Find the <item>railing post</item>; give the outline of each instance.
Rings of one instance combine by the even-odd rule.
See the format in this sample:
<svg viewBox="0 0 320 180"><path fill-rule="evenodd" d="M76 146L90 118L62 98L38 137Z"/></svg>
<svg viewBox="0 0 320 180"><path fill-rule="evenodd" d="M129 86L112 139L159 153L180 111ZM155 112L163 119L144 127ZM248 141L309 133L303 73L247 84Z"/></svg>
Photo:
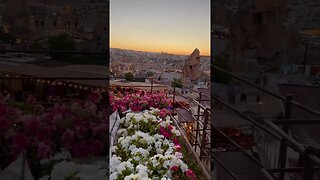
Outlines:
<svg viewBox="0 0 320 180"><path fill-rule="evenodd" d="M204 111L204 117L205 117L203 125L203 129L202 133L203 132L201 141L200 152L200 159L202 159L204 150L207 148L205 148L206 144L206 130L208 122L208 118L209 118L208 114L208 110L206 108Z"/></svg>
<svg viewBox="0 0 320 180"><path fill-rule="evenodd" d="M279 168L284 168L286 167L287 153L287 147L286 143L284 139L282 139L280 147L279 158ZM291 115L291 105L290 101L294 98L291 97L293 96L289 94L286 96L285 105L285 116L286 120L289 120ZM286 124L282 126L282 129L287 135L289 131L289 126ZM284 180L285 178L285 174L284 172L280 172L279 175L279 180Z"/></svg>
<svg viewBox="0 0 320 180"><path fill-rule="evenodd" d="M197 116L198 114L197 118L196 127L197 132L196 130L195 144L194 146L196 153L197 151L198 140L198 136L199 130L198 132L199 127L200 115L200 107L198 104ZM198 100L201 100L202 96L202 92L199 93L199 97L200 99Z"/></svg>

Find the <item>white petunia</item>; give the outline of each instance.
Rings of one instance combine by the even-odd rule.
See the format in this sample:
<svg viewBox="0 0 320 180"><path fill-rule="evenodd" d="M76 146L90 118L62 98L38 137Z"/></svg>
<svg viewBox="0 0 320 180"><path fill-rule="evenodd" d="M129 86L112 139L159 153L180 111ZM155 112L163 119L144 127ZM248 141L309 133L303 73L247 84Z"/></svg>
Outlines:
<svg viewBox="0 0 320 180"><path fill-rule="evenodd" d="M175 152L175 156L180 159L184 158L183 157L182 153L178 152Z"/></svg>

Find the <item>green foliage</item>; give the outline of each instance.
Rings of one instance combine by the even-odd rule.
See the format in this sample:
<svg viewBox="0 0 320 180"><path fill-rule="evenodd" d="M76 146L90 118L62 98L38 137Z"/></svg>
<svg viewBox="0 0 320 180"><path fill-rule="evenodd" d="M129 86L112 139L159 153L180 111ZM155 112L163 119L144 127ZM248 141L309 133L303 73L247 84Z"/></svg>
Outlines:
<svg viewBox="0 0 320 180"><path fill-rule="evenodd" d="M182 87L182 81L183 80L179 79L174 78L175 79L171 82L171 86L173 87L180 88Z"/></svg>
<svg viewBox="0 0 320 180"><path fill-rule="evenodd" d="M228 84L230 82L231 78L229 76L222 72L214 69L212 71L213 75L212 76L213 83L214 82L225 84ZM229 64L229 60L224 56L220 56L218 55L214 57L213 64L214 65L221 68L225 70L230 70Z"/></svg>
<svg viewBox="0 0 320 180"><path fill-rule="evenodd" d="M64 34L57 36L53 36L49 37L47 42L50 51L74 51L75 47L75 43L72 39L71 37L66 34ZM73 60L72 59L72 55L70 54L64 54L54 53L50 53L51 57L56 60L67 61Z"/></svg>
<svg viewBox="0 0 320 180"><path fill-rule="evenodd" d="M155 74L153 72L149 71L146 73L147 77L153 76Z"/></svg>
<svg viewBox="0 0 320 180"><path fill-rule="evenodd" d="M125 79L128 81L132 81L133 79L133 74L131 72L127 72L126 74L125 72Z"/></svg>
<svg viewBox="0 0 320 180"><path fill-rule="evenodd" d="M188 152L188 149L183 140L180 136L179 139L179 140L181 147L182 145L181 152L183 154L184 160L191 170L192 169L195 173L196 175L198 180L203 180L205 179L203 175L202 176L202 172L198 165L195 161L194 162L193 156L189 150Z"/></svg>

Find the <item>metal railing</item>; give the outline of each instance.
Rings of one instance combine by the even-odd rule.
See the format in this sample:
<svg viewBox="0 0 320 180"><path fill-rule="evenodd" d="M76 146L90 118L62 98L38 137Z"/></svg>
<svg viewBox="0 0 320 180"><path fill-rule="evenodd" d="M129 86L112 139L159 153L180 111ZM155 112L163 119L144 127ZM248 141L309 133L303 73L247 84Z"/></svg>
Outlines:
<svg viewBox="0 0 320 180"><path fill-rule="evenodd" d="M165 88L172 97L173 107L173 115L171 116L178 128L189 138L185 140L188 142L188 146L192 152L195 157L199 158L199 166L206 172L203 172L206 178L210 180L210 173L211 157L210 152L211 146L211 142L209 141L211 137L211 125L210 127L211 119L210 121L211 113L211 109L200 103L203 101L210 101L210 99L202 99L205 98L210 98L210 96L208 95L188 87L181 87L184 89L197 94L199 99L194 99L177 91L176 87L172 87L165 85L154 85L153 80L154 78L148 78L152 80L151 81L149 86L129 85L109 85L112 87L118 86L125 87L129 87L134 89L145 88L150 88L150 92L154 92L154 88L158 87ZM187 108L182 102L177 99L178 95L182 99L188 102L189 106L191 103L191 106ZM193 125L191 131L186 125L189 121ZM190 109L190 107L196 108L196 112L192 112ZM186 112L185 114L181 113L179 110ZM185 122L181 122L182 119Z"/></svg>
<svg viewBox="0 0 320 180"><path fill-rule="evenodd" d="M320 150L311 146L306 147L297 141L289 135L289 125L306 124L320 124L320 116L320 112L314 109L293 100L291 95L284 97L276 93L270 91L251 82L250 81L233 74L217 66L212 66L213 70L223 72L227 76L244 84L250 87L258 90L284 102L285 118L281 120L260 119L258 120L250 117L234 107L225 102L215 95L211 98L218 102L234 113L238 116L249 122L265 133L271 136L280 142L279 158L278 167L273 168L269 168L259 160L246 151L236 142L212 124L212 129L220 134L229 142L242 152L253 162L259 167L267 179L275 179L284 180L287 173L300 173L303 180L316 180L313 175L315 171L319 171L320 159L318 158ZM291 119L291 111L293 106L317 116L319 119L314 119L306 121L302 119ZM290 148L300 154L299 161L300 162L299 167L286 167L287 155L287 148ZM283 128L280 128L275 124L281 124ZM212 156L215 156L215 152L212 151ZM223 168L228 170L228 167ZM216 161L214 162L218 163L220 162ZM236 179L236 177L232 176Z"/></svg>

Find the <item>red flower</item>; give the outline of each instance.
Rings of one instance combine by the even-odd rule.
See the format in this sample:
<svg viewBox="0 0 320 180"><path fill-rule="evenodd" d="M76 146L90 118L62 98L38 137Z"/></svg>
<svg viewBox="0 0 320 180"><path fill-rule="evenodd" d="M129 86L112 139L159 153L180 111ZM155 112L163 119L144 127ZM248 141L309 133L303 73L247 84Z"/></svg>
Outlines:
<svg viewBox="0 0 320 180"><path fill-rule="evenodd" d="M159 115L161 118L165 118L166 117L166 113L162 111L161 112L160 110Z"/></svg>
<svg viewBox="0 0 320 180"><path fill-rule="evenodd" d="M196 176L194 172L190 169L189 168L186 172L186 175L188 178L193 180L196 179Z"/></svg>
<svg viewBox="0 0 320 180"><path fill-rule="evenodd" d="M176 146L179 142L179 140L176 136L173 140L173 142Z"/></svg>
<svg viewBox="0 0 320 180"><path fill-rule="evenodd" d="M173 166L169 169L172 171L174 171L174 172L179 170L179 167L177 166Z"/></svg>
<svg viewBox="0 0 320 180"><path fill-rule="evenodd" d="M95 91L93 92L92 92L89 98L92 102L97 103L99 101L100 97L100 93L96 91Z"/></svg>
<svg viewBox="0 0 320 180"><path fill-rule="evenodd" d="M165 128L161 127L160 128L160 133L166 138L170 138L171 137L171 133L166 131Z"/></svg>

